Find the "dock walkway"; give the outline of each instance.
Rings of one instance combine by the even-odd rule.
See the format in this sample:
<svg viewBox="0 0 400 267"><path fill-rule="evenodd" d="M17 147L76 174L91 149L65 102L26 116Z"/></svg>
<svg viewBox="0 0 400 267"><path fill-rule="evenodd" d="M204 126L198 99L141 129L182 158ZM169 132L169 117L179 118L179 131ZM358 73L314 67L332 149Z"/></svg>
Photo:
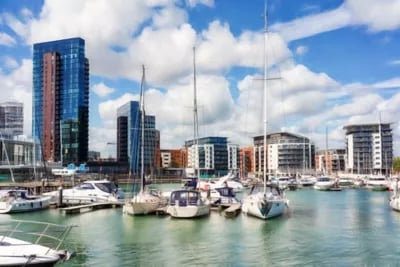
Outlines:
<svg viewBox="0 0 400 267"><path fill-rule="evenodd" d="M106 202L102 203L94 203L82 205L66 207L64 208L60 208L60 211L64 213L65 214L71 214L82 213L96 210L100 209L113 208L119 207L123 205L123 203L117 202Z"/></svg>

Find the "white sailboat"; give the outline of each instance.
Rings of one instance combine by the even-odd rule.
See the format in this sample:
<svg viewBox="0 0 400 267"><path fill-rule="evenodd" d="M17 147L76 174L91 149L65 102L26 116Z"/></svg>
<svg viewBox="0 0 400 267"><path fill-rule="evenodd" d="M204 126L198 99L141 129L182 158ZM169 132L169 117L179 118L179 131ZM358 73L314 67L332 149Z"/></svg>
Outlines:
<svg viewBox="0 0 400 267"><path fill-rule="evenodd" d="M267 156L266 152L267 148L266 142L267 128L267 62L266 49L267 27L267 14L265 14L264 19L265 32L264 33L264 76L263 80L264 94L264 142L263 177L263 187L258 187L254 186L246 197L242 200L242 212L248 215L254 216L265 220L274 217L282 215L284 212L288 202L283 193L279 190L278 186L271 185L267 185L266 171L267 169Z"/></svg>
<svg viewBox="0 0 400 267"><path fill-rule="evenodd" d="M204 216L208 216L210 212L210 206L202 199L201 194L199 188L199 172L195 165L194 168L195 176L197 181L195 189L187 189L177 190L172 192L170 197L169 202L167 209L167 213L171 216L177 218L192 218ZM198 152L198 125L197 108L196 75L195 52L195 48L193 48L193 59L194 81L194 143L194 147L197 154Z"/></svg>
<svg viewBox="0 0 400 267"><path fill-rule="evenodd" d="M131 215L144 215L154 213L160 207L162 203L162 199L161 195L157 192L153 190L147 190L145 187L144 162L144 147L145 125L145 120L144 97L145 75L145 69L142 65L142 77L141 86L140 105L141 121L140 125L141 133L140 149L141 157L141 171L140 180L141 178L140 186L141 184L140 190L133 198L126 202L123 208L123 213Z"/></svg>

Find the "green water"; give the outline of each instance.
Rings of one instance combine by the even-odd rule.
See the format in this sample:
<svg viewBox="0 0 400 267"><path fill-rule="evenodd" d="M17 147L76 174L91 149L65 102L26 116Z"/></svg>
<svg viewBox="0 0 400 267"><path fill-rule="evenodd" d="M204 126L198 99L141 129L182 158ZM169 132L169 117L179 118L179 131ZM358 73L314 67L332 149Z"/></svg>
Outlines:
<svg viewBox="0 0 400 267"><path fill-rule="evenodd" d="M78 215L63 215L57 210L48 210L39 212L11 215L1 215L0 220L23 219L46 221L65 224L80 225L72 230L65 244L76 252L75 258L59 266L243 266L394 266L400 262L398 251L400 247L400 214L391 210L388 202L389 192L371 192L364 190L346 190L339 192L325 192L310 190L301 190L287 193L290 202L290 210L282 217L265 221L241 215L233 219L227 219L214 210L210 217L196 220L181 220L163 216L148 216L134 217L123 215L121 209L106 209ZM169 190L172 185L158 185Z"/></svg>

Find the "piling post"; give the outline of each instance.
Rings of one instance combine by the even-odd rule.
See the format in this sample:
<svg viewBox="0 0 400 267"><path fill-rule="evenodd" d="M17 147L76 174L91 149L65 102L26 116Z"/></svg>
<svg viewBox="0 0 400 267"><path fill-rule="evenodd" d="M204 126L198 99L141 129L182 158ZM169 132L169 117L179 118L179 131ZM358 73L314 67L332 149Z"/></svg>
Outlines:
<svg viewBox="0 0 400 267"><path fill-rule="evenodd" d="M60 207L62 207L63 203L63 188L61 185L58 189L58 194L59 192L58 196L59 194L58 205Z"/></svg>

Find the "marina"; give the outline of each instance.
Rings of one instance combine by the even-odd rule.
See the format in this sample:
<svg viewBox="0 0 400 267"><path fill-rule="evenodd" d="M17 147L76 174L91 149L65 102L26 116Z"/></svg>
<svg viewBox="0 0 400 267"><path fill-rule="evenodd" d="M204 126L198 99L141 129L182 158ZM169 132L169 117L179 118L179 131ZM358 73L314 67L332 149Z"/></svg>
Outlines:
<svg viewBox="0 0 400 267"><path fill-rule="evenodd" d="M73 251L75 256L61 266L136 266L140 265L161 266L205 265L214 266L253 266L257 265L274 266L322 265L349 266L369 265L382 266L397 264L399 258L394 249L400 245L399 238L394 238L400 234L400 214L392 210L389 204L389 191L378 192L362 189L348 189L337 192L322 191L307 189L284 192L290 201L290 207L282 216L266 221L239 213L235 218L226 218L222 211L214 210L210 212L210 216L193 219L176 219L169 216L150 215L146 216L134 216L124 215L121 208L105 209L69 216L56 209L0 216L0 222L18 219L23 220L28 219L68 225L76 225L65 240L65 244L69 251ZM163 191L168 191L179 187L179 184L162 184L154 186ZM249 192L237 193L240 200Z"/></svg>

